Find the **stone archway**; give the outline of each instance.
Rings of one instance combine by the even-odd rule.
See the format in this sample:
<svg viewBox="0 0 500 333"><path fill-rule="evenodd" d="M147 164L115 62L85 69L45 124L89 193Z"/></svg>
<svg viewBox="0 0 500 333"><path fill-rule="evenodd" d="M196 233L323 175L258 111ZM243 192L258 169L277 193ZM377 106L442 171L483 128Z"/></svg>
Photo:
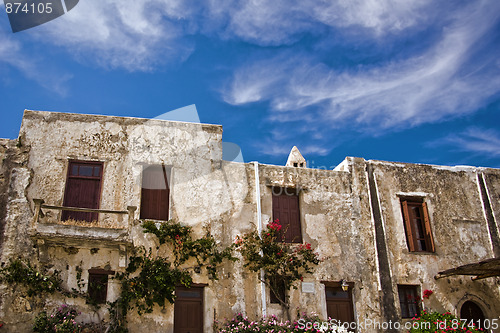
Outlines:
<svg viewBox="0 0 500 333"><path fill-rule="evenodd" d="M471 321L473 321L476 326L480 328L484 328L484 324L485 316L483 311L479 305L473 301L469 300L467 300L467 301L463 303L460 309L460 318L463 319L467 319L467 324Z"/></svg>

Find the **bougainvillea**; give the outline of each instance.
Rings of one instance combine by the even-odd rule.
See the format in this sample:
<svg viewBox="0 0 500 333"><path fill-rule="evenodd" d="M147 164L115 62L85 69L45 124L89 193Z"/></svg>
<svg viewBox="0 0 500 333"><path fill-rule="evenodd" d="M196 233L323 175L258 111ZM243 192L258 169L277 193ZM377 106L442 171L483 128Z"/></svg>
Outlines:
<svg viewBox="0 0 500 333"><path fill-rule="evenodd" d="M277 219L275 221L268 224L261 234L256 231L246 234L242 237L237 237L235 244L245 260L244 266L254 272L259 272L262 268L265 272L265 278L264 282L268 285L271 291L284 307L288 307L287 297L280 293L280 289L288 290L292 287L296 288L293 283L303 279L304 274L312 273L313 267L321 262L309 243L299 244L295 244L285 243L281 232L282 226Z"/></svg>
<svg viewBox="0 0 500 333"><path fill-rule="evenodd" d="M427 289L423 291L423 297L424 299L428 299L433 293L433 292L434 291L430 290Z"/></svg>

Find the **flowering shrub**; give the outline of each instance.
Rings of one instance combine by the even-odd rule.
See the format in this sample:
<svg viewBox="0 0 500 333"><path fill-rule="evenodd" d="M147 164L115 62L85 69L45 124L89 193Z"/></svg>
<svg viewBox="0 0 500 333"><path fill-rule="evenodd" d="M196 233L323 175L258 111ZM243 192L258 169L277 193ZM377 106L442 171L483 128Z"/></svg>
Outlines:
<svg viewBox="0 0 500 333"><path fill-rule="evenodd" d="M276 316L265 317L255 321L250 320L239 313L233 318L221 324L215 323L214 332L221 333L230 333L237 332L241 333L256 332L292 333L290 332L309 333L324 332L326 331L332 333L350 333L343 328L336 326L330 318L326 321L321 321L318 316L314 314L310 315L303 315L300 319L294 322L287 321L283 322L278 320Z"/></svg>
<svg viewBox="0 0 500 333"><path fill-rule="evenodd" d="M33 332L44 333L76 333L81 332L82 326L74 320L78 313L74 308L67 305L63 304L52 314L49 317L45 311L41 312L35 319L33 327Z"/></svg>
<svg viewBox="0 0 500 333"><path fill-rule="evenodd" d="M440 333L457 332L464 333L483 332L483 330L476 328L474 324L470 321L465 322L458 319L450 313L446 312L442 314L438 312L427 312L425 309L420 316L412 318L412 329L408 332L413 333Z"/></svg>
<svg viewBox="0 0 500 333"><path fill-rule="evenodd" d="M295 244L285 243L281 232L282 226L277 219L267 225L261 236L255 231L236 239L235 244L245 260L244 266L254 272L258 272L262 269L265 270L265 283L269 286L271 291L281 303L287 307L286 297L280 296L280 289L288 290L292 287L294 282L303 279L303 275L313 271L313 266L319 263L318 255L313 250L310 244Z"/></svg>
<svg viewBox="0 0 500 333"><path fill-rule="evenodd" d="M428 299L430 295L431 296L434 293L432 292L434 291L430 290L427 289L423 291L423 297L424 299Z"/></svg>

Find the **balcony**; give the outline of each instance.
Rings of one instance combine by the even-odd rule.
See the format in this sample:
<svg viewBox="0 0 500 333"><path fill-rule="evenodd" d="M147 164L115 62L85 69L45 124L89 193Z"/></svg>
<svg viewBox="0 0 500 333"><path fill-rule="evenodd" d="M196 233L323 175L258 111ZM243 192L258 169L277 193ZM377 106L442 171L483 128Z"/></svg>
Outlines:
<svg viewBox="0 0 500 333"><path fill-rule="evenodd" d="M32 220L30 236L35 240L38 245L55 244L67 247L108 247L124 249L128 248L132 246L132 241L130 237L130 230L134 222L134 215L137 207L132 206L128 206L126 210L113 210L70 207L50 205L45 204L43 199L33 199L35 206L33 221ZM60 217L62 211L92 213L99 217L93 222L71 220L61 221Z"/></svg>

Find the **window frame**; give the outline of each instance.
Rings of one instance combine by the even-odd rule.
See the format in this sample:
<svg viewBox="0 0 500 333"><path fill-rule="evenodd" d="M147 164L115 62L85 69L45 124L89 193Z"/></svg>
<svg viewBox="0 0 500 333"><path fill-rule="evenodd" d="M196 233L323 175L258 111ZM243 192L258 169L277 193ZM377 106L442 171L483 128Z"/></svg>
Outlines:
<svg viewBox="0 0 500 333"><path fill-rule="evenodd" d="M286 301L287 293L285 286L284 281L280 281L282 282L277 282L276 289L277 294L278 292L278 297L270 286L268 289L269 291L269 300L270 304L281 304L280 298L284 301Z"/></svg>
<svg viewBox="0 0 500 333"><path fill-rule="evenodd" d="M408 249L410 252L419 253L435 253L435 246L432 234L432 229L430 223L430 219L427 204L423 198L404 198L400 198L402 215ZM424 238L417 238L418 228L417 221L420 220L420 226L424 235ZM421 250L421 246L418 245L422 240L426 248ZM411 208L418 209L420 217L414 215L415 210Z"/></svg>
<svg viewBox="0 0 500 333"><path fill-rule="evenodd" d="M282 227L282 228L278 233L278 237L277 241L282 241L286 243L296 243L300 244L303 242L302 227L302 221L300 211L300 198L299 193L300 193L297 189L289 187L283 187L271 186L272 206L272 211L273 221L278 220ZM285 226L283 219L280 219L280 215L279 210L275 205L276 202L280 200L277 198L282 196L291 197L296 198L296 215L298 234L296 235L289 235L288 232L291 222L290 220Z"/></svg>
<svg viewBox="0 0 500 333"><path fill-rule="evenodd" d="M398 300L400 305L401 315L401 319L410 319L416 316L420 316L421 306L421 302L420 298L419 293L420 286L416 285L411 285L399 284L397 285L398 291ZM410 291L413 295L414 303L407 297L408 293L405 291ZM416 308L416 312L410 311L410 304L414 304ZM404 296L402 301L402 295Z"/></svg>
<svg viewBox="0 0 500 333"><path fill-rule="evenodd" d="M105 304L107 300L108 288L109 279L109 275L114 275L115 273L114 271L101 269L88 269L88 279L87 292L89 299L89 301L98 304ZM97 285L104 287L103 291L94 289L97 288Z"/></svg>
<svg viewBox="0 0 500 333"><path fill-rule="evenodd" d="M143 167L141 179L140 209L139 214L139 218L146 220L167 221L170 217L170 201L171 176L172 170L171 166L163 164L144 164ZM146 213L144 185L145 179L146 170L151 167L152 168L161 168L166 179L166 194L167 200L165 209L164 216L153 216L147 213Z"/></svg>
<svg viewBox="0 0 500 333"><path fill-rule="evenodd" d="M102 188L103 186L104 162L100 161L69 159L67 165L67 172L63 198L63 206L69 207L71 187L71 180L77 180L98 181L99 183L97 191L97 196L95 197L96 207L93 209L99 209L101 204ZM100 172L98 176L72 175L72 169L76 164L79 169L81 165L96 167L100 167ZM61 221L64 221L73 218L74 215L79 214L89 216L84 220L88 222L98 221L99 217L99 213L81 213L64 210L61 213ZM86 208L90 207L84 207L80 204L75 206L74 203L71 207Z"/></svg>

